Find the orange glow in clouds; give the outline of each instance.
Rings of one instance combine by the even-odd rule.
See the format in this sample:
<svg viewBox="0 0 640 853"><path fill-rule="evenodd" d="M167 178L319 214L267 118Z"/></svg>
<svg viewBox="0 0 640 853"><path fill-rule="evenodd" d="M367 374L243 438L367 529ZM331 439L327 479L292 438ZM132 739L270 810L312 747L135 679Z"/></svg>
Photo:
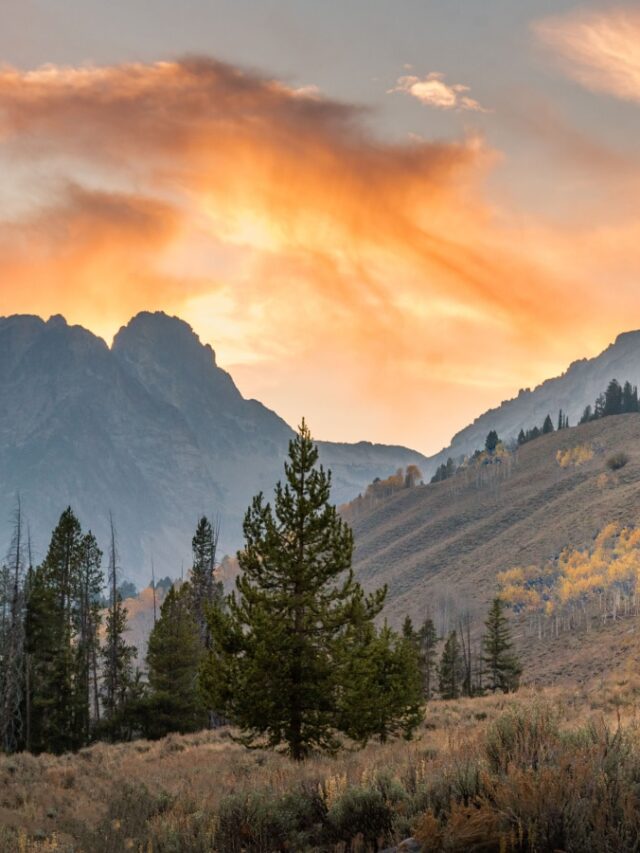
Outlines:
<svg viewBox="0 0 640 853"><path fill-rule="evenodd" d="M0 312L62 313L108 337L138 309L162 309L183 316L217 350L219 362L230 369L245 394L258 397L295 424L304 412L319 437L403 442L428 451L446 444L452 432L489 405L563 367L568 358L595 352L626 325L638 303L635 286L640 268L640 222L629 217L605 228L550 224L486 203L482 181L500 158L475 134L455 142L385 142L371 135L359 109L206 59L76 70L51 67L32 72L0 70L0 168L15 176L12 196L22 200L0 230ZM624 268L615 305L607 276Z"/></svg>

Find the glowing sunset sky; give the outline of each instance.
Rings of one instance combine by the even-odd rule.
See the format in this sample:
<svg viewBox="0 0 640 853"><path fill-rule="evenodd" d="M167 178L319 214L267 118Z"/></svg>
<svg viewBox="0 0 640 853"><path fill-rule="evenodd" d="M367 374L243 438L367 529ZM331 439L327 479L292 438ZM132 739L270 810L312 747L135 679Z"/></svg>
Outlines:
<svg viewBox="0 0 640 853"><path fill-rule="evenodd" d="M481 411L562 370L573 359L597 353L621 331L640 326L640 6L602 3L578 6L558 0L435 2L431 0L289 0L3 0L0 9L0 313L62 313L109 339L132 314L145 308L179 314L212 346L245 395L256 397L295 424L304 413L318 438L402 443L433 453Z"/></svg>

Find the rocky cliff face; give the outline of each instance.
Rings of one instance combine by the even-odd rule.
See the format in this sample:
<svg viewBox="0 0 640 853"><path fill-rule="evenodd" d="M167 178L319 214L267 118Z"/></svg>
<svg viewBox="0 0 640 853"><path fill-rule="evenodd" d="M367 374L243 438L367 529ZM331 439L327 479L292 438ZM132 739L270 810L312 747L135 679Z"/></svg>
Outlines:
<svg viewBox="0 0 640 853"><path fill-rule="evenodd" d="M620 334L614 343L595 358L575 361L561 376L547 380L533 390L523 389L516 398L503 402L499 407L489 410L453 437L451 445L431 459L425 473L430 472L449 456L456 458L483 447L488 432L494 428L504 440L515 439L521 428L528 429L536 425L541 426L546 415L550 414L555 426L560 407L569 417L571 425L577 425L586 405L593 404L598 394L604 391L610 380L615 378L622 382L627 381L640 386L640 330Z"/></svg>
<svg viewBox="0 0 640 853"><path fill-rule="evenodd" d="M186 323L162 314L142 313L119 331L111 349L100 339L78 326L69 326L61 316L46 321L26 315L0 319L0 547L6 547L12 507L19 492L30 522L36 560L43 556L51 530L64 506L73 505L82 520L105 544L109 510L116 520L123 574L138 581L148 581L152 556L159 574L178 575L182 561L188 566L191 537L198 513L220 516L222 550L231 551L241 543L241 518L253 494L260 490L269 493L280 474L292 430L284 421L257 401L244 399L228 374L216 365L214 351L201 343ZM411 450L361 443L356 445L321 443L321 460L334 471L334 501L348 501L376 476L383 477L407 463L425 464L425 458Z"/></svg>

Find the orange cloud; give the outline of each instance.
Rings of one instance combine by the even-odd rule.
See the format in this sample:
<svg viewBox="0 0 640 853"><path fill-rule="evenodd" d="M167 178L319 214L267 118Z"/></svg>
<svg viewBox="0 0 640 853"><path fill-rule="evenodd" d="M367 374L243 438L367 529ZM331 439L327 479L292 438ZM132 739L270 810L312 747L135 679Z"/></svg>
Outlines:
<svg viewBox="0 0 640 853"><path fill-rule="evenodd" d="M164 308L183 316L218 349L219 360L238 375L242 389L272 405L293 423L305 412L319 437L395 440L434 450L480 409L561 367L588 332L594 349L618 330L619 313L607 304L611 293L592 277L596 259L577 258L572 246L588 244L589 235L568 226L565 232L487 202L482 181L499 156L474 134L453 142L389 142L374 136L361 109L211 60L194 60L97 68L46 68L30 72L0 70L0 157L31 167L16 178L30 210L4 225L0 246L1 311L63 312L107 335L139 308ZM627 268L640 271L635 245L625 237ZM606 259L617 234L602 238L597 257ZM45 171L75 179L29 182Z"/></svg>
<svg viewBox="0 0 640 853"><path fill-rule="evenodd" d="M570 77L594 92L603 92L625 100L640 102L640 10L633 7L621 7L604 11L577 10L566 15L549 18L536 23L534 29L541 41L558 53L565 70Z"/></svg>

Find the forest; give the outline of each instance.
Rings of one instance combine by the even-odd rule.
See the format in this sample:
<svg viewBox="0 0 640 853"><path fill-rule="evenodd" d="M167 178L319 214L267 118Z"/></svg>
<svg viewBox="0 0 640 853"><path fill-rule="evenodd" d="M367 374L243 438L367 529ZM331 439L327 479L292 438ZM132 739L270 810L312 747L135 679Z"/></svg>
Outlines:
<svg viewBox="0 0 640 853"><path fill-rule="evenodd" d="M174 582L158 604L155 579L152 586L154 621L143 666L127 636L127 609L123 600L114 518L104 573L103 553L91 531L84 531L71 507L63 510L42 563L34 566L23 507L17 501L11 550L2 568L0 592L0 742L4 752L61 753L78 750L99 739L114 742L184 733L233 724L244 743L282 749L298 761L318 751L335 751L348 742L362 747L372 738L383 742L397 734L410 738L423 718L425 701L516 690L521 669L514 652L503 601L495 599L487 616L483 637L473 637L469 618L440 638L429 615L416 629L408 617L398 632L381 619L387 588L366 594L354 577L352 567L353 535L330 501L330 474L317 466L317 450L305 425L291 444L283 483L276 486L273 508L257 495L244 518L245 546L237 555L241 570L235 591L225 597L217 572L218 527L202 516L192 539L192 563L186 579Z"/></svg>

